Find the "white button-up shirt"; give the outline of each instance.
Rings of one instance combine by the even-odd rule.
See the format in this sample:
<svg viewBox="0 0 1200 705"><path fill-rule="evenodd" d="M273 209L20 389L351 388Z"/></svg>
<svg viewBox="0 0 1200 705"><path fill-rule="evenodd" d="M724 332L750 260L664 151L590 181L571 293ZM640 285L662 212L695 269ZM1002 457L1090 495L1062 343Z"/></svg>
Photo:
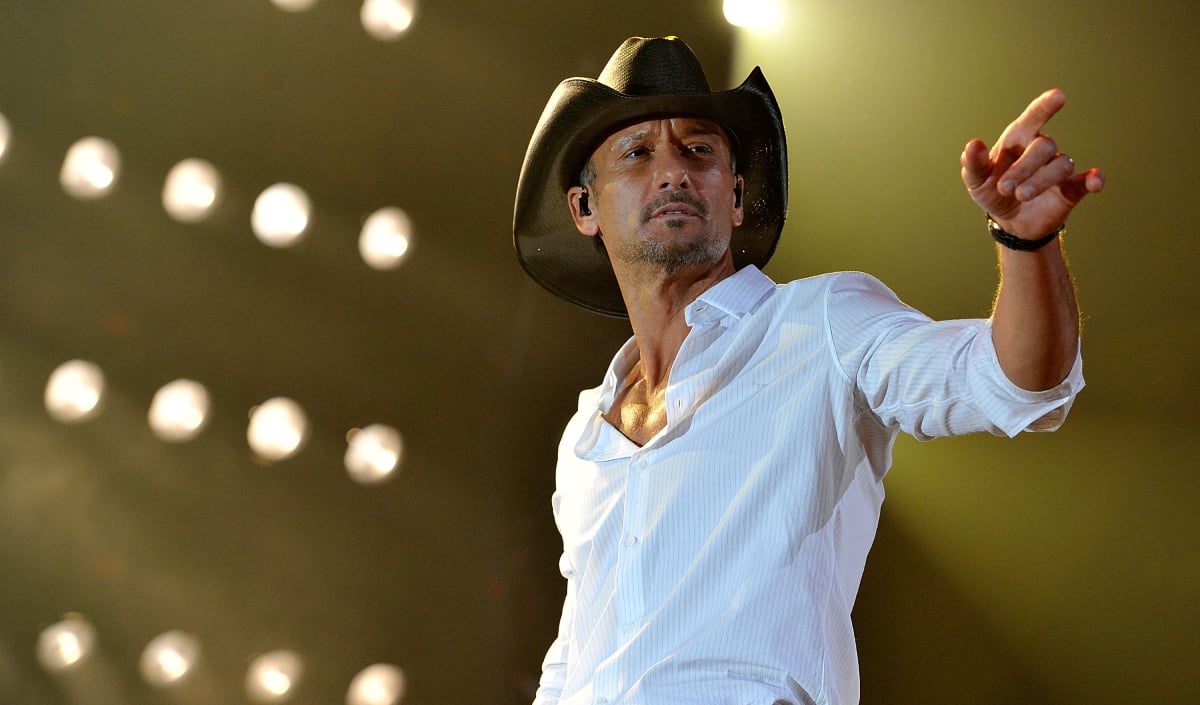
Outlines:
<svg viewBox="0 0 1200 705"><path fill-rule="evenodd" d="M809 704L851 705L858 702L858 669L850 614L877 523L893 444L900 429L922 439L984 430L999 434L1056 429L1083 383L1078 359L1066 381L1049 391L1027 392L1010 383L999 368L987 320L935 322L904 305L879 281L858 272L826 275L778 286L751 265L708 290L685 310L690 331L677 355L666 391L667 425L640 448L603 419L639 353L632 339L617 353L601 386L583 393L560 443L553 511L565 547L559 565L568 585L558 636L547 653L536 705Z"/></svg>

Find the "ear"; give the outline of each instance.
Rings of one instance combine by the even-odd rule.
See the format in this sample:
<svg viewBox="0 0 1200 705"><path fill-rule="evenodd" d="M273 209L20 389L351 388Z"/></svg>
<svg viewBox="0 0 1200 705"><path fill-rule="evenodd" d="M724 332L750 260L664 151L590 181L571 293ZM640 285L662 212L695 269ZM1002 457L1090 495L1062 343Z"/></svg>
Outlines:
<svg viewBox="0 0 1200 705"><path fill-rule="evenodd" d="M567 191L568 202L572 218L578 231L584 236L596 236L599 231L599 225L595 211L597 209L595 195L589 192L590 200L588 206L591 212L588 216L582 214L580 198L584 191L582 186L574 186Z"/></svg>
<svg viewBox="0 0 1200 705"><path fill-rule="evenodd" d="M744 200L744 178L740 175L735 175L735 181L733 197L732 222L733 227L740 226L744 220L744 210L743 206Z"/></svg>

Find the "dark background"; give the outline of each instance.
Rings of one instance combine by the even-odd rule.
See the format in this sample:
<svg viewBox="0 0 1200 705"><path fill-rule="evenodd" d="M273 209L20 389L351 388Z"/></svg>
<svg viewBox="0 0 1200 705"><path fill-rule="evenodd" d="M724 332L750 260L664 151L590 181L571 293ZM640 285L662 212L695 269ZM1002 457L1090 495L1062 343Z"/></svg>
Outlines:
<svg viewBox="0 0 1200 705"><path fill-rule="evenodd" d="M986 437L899 443L880 532L856 610L866 704L1193 702L1200 654L1197 424L1196 133L1197 11L1192 3L790 1L774 32L754 34L727 26L718 2L424 2L409 33L393 44L374 41L360 28L357 2L322 0L306 13L284 13L265 0L55 2L8 3L0 13L0 107L14 133L0 166L0 703L243 703L242 678L252 656L281 647L301 653L308 669L292 703L338 703L357 670L383 660L406 670L411 704L527 702L556 625L562 592L550 506L555 442L581 388L595 385L628 327L561 303L524 277L511 252L512 194L528 137L551 90L565 76L594 76L625 36L679 34L693 46L717 88L733 85L759 64L778 93L790 134L791 219L768 273L779 281L836 269L868 270L936 318L986 316L995 283L993 248L958 179L958 153L971 136L990 140L1043 88L1062 86L1071 102L1048 129L1081 166L1105 167L1110 185L1072 217L1068 243L1084 309L1087 387L1061 432L1008 441ZM308 445L296 457L272 465L253 459L244 437L249 409L281 394L299 401L314 427ZM144 417L155 390L179 376L202 381L214 397L211 423L194 442L168 445L151 434ZM171 221L160 206L162 179L178 160L203 157L220 168L227 191L213 218L191 226ZM49 419L41 398L50 371L73 357L97 362L109 381L103 414L79 425ZM248 226L254 197L280 180L303 186L315 204L307 237L285 251L260 245ZM376 422L397 426L407 442L402 473L384 486L358 486L341 469L347 430ZM64 194L56 179L66 148L88 134L114 141L124 167L112 195L85 203ZM397 271L371 271L358 256L356 238L364 216L388 204L405 208L417 227L412 257ZM200 668L179 687L159 692L141 682L136 663L147 641L169 628L192 632L204 648ZM100 648L81 670L47 676L33 657L39 631L72 611L96 625Z"/></svg>

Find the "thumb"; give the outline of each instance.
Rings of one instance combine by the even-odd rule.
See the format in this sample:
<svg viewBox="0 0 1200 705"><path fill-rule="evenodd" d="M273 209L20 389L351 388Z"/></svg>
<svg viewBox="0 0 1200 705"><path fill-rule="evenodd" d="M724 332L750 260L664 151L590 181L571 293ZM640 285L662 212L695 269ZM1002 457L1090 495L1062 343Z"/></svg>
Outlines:
<svg viewBox="0 0 1200 705"><path fill-rule="evenodd" d="M967 189L974 191L983 185L991 175L992 169L987 146L980 139L972 139L966 146L961 154L960 161L962 168L962 179Z"/></svg>

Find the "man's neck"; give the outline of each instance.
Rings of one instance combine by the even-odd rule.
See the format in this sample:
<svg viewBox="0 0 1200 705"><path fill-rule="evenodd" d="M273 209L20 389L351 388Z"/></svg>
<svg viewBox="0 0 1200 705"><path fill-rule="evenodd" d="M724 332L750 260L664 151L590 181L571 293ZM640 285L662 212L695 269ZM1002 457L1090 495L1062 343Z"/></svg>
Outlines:
<svg viewBox="0 0 1200 705"><path fill-rule="evenodd" d="M704 292L735 272L729 251L716 263L701 267L684 269L669 273L662 271L627 271L618 275L641 360L641 371L645 384L652 390L664 389L676 355L690 329L685 318L686 308Z"/></svg>

